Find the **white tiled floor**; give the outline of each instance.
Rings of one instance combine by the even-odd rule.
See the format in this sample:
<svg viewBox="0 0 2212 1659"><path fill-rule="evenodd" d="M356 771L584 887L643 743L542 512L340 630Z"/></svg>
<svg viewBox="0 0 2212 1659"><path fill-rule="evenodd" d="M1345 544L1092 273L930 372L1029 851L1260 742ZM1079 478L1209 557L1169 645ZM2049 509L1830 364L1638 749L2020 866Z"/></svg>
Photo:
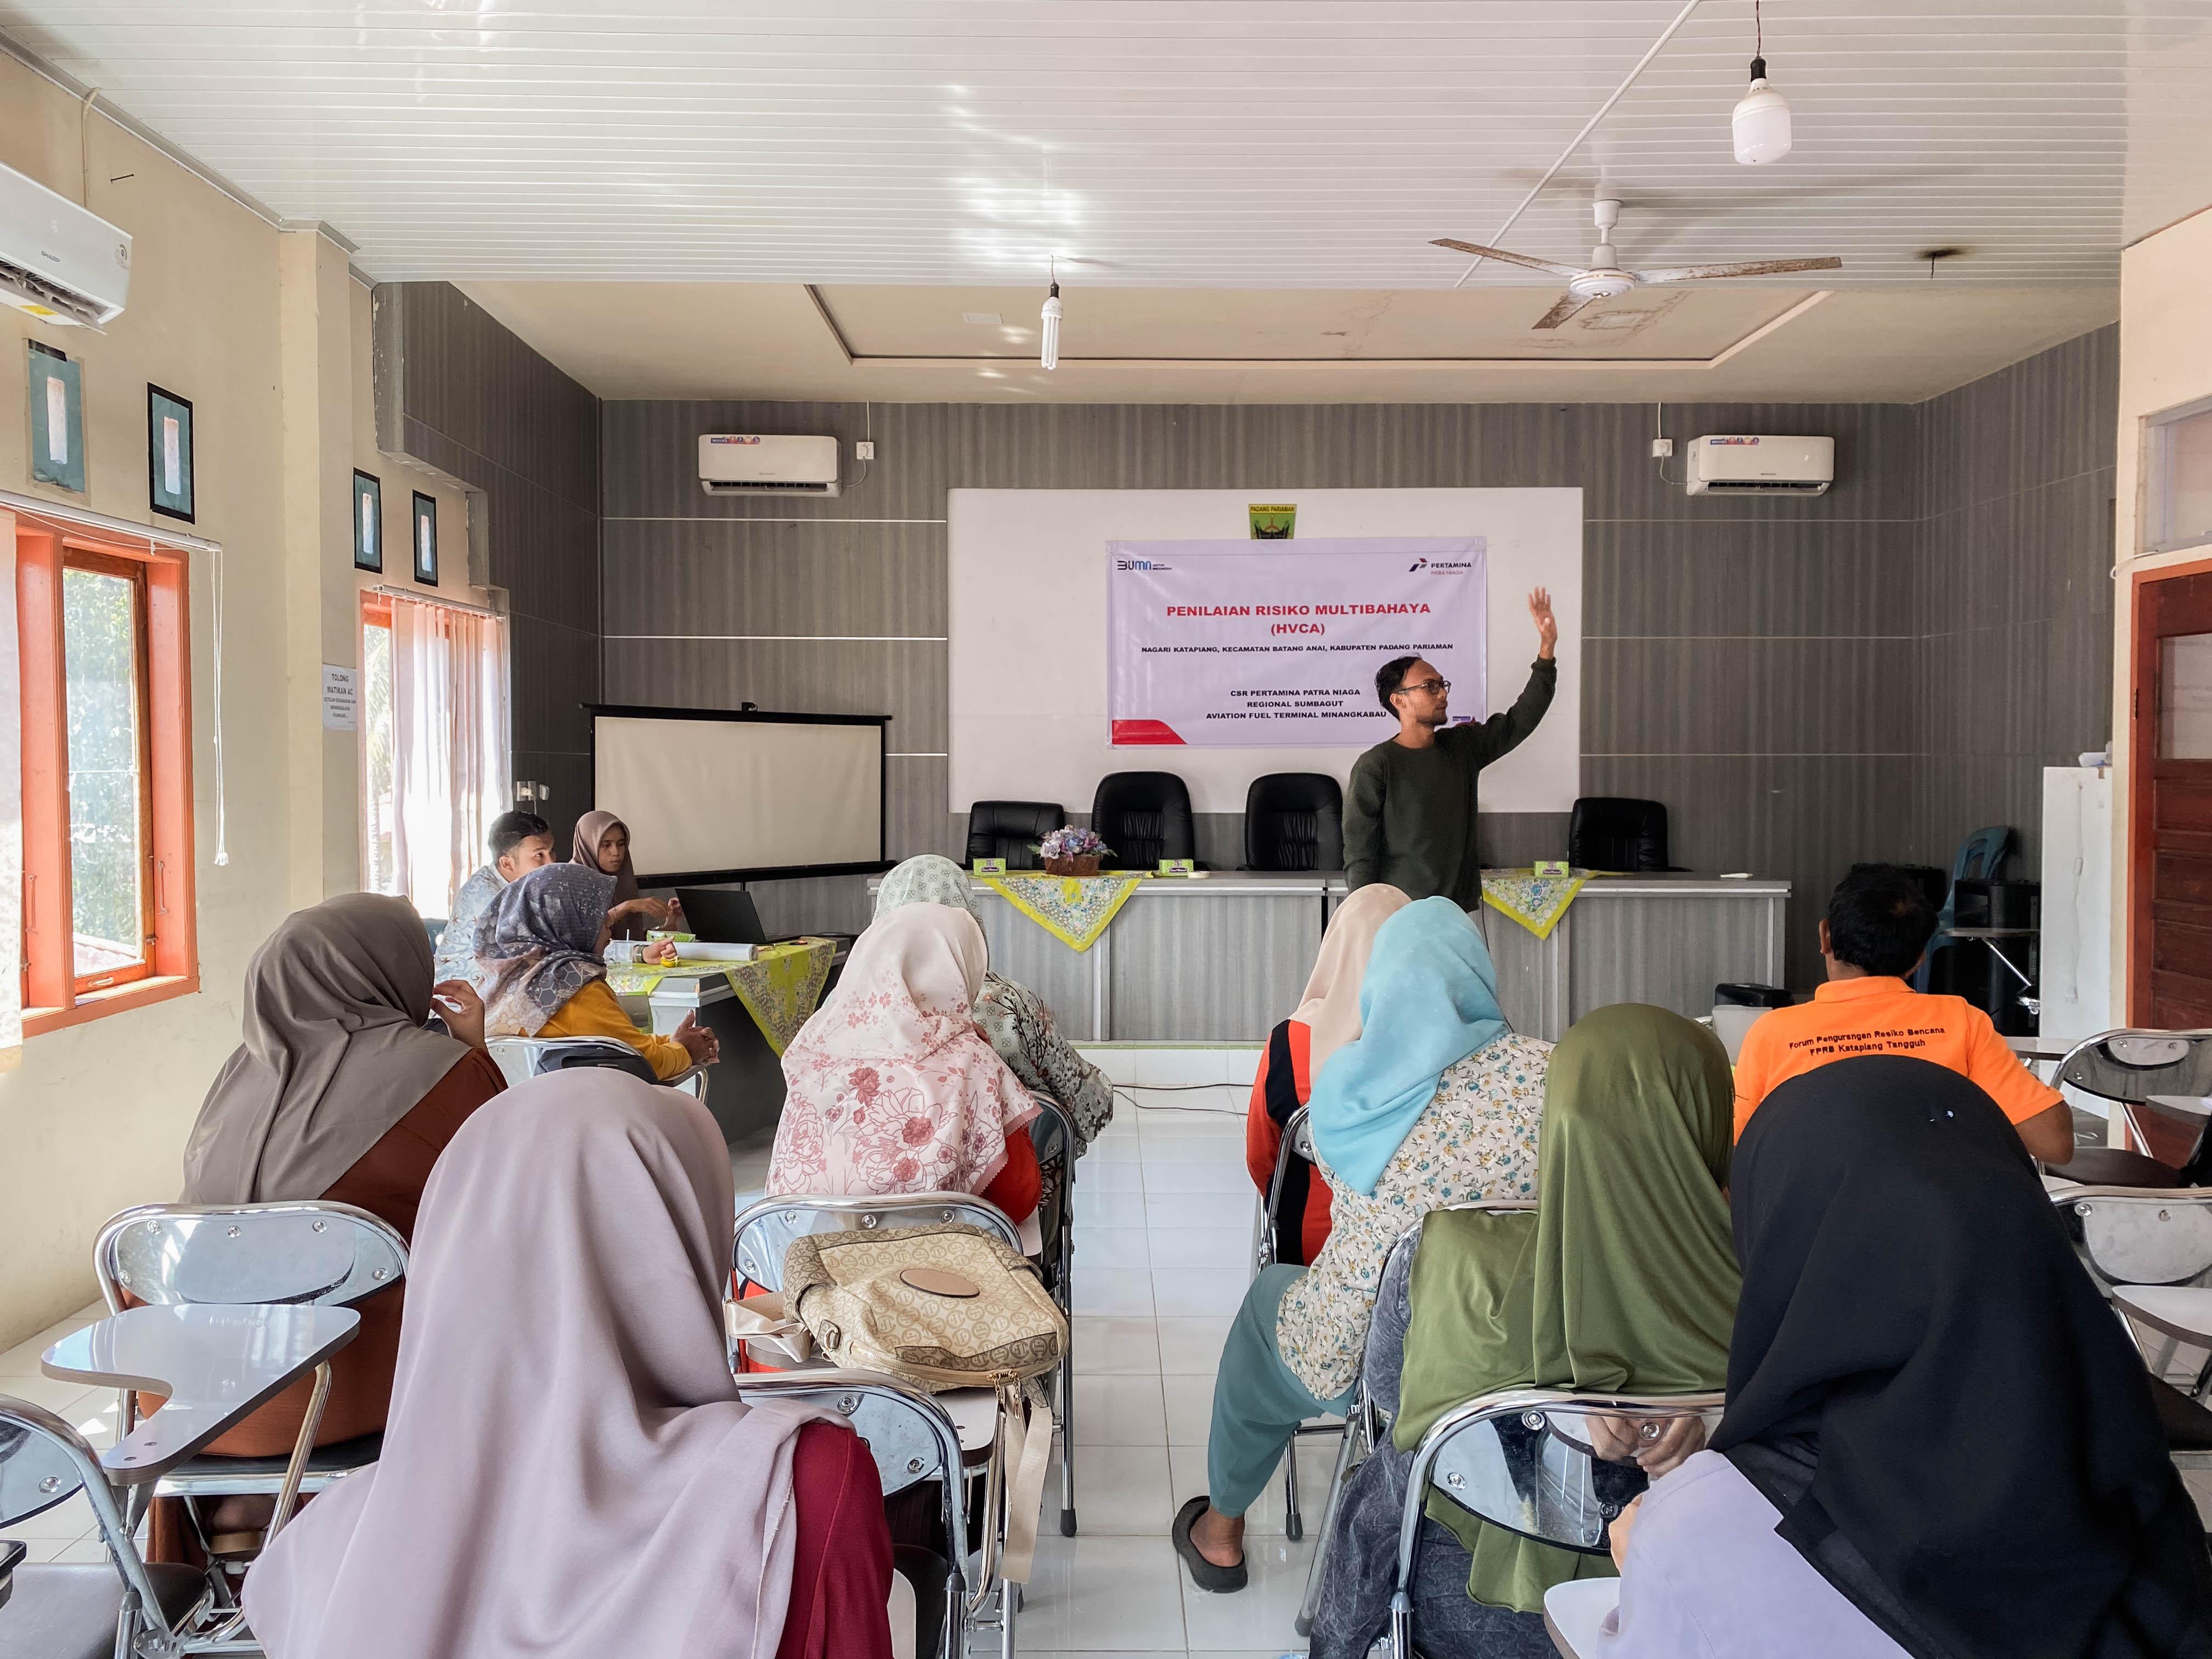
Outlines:
<svg viewBox="0 0 2212 1659"><path fill-rule="evenodd" d="M1057 1532L1058 1468L1053 1471L1035 1572L1018 1623L1018 1650L1025 1656L1200 1656L1268 1659L1304 1647L1292 1626L1314 1541L1285 1540L1279 1484L1251 1512L1251 1587L1236 1597L1209 1596L1189 1586L1166 1536L1176 1506L1206 1487L1205 1450L1215 1372L1223 1341L1249 1281L1256 1196L1243 1164L1243 1115L1259 1050L1209 1047L1133 1048L1103 1045L1082 1049L1122 1090L1113 1123L1079 1163L1076 1184L1075 1347L1078 1537L1064 1540ZM761 1136L731 1149L739 1194L758 1190L764 1179L773 1137ZM1302 1454L1309 1526L1316 1528L1330 1451L1313 1443ZM975 1651L995 1650L995 1632L978 1631Z"/></svg>
<svg viewBox="0 0 2212 1659"><path fill-rule="evenodd" d="M1076 1189L1075 1346L1078 1537L1059 1537L1050 1506L1018 1632L1023 1654L1273 1656L1304 1648L1292 1626L1313 1542L1285 1540L1279 1486L1252 1511L1251 1587L1236 1597L1206 1595L1190 1586L1166 1538L1176 1507L1206 1487L1205 1448L1215 1371L1224 1337L1249 1281L1255 1194L1243 1166L1243 1114L1258 1051L1210 1048L1127 1049L1104 1046L1083 1051L1127 1090L1113 1123L1079 1165ZM1318 1482L1327 1480L1310 1446L1304 1467Z"/></svg>

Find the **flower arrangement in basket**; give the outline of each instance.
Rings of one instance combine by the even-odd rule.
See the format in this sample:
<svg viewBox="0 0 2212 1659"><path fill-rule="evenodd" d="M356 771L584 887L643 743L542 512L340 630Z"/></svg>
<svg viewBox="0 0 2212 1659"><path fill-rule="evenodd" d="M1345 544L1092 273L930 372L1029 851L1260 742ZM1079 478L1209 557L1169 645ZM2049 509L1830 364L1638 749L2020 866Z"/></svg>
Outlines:
<svg viewBox="0 0 2212 1659"><path fill-rule="evenodd" d="M1098 875L1102 859L1111 851L1097 834L1087 828L1065 827L1049 832L1036 848L1045 872L1059 876L1087 877Z"/></svg>

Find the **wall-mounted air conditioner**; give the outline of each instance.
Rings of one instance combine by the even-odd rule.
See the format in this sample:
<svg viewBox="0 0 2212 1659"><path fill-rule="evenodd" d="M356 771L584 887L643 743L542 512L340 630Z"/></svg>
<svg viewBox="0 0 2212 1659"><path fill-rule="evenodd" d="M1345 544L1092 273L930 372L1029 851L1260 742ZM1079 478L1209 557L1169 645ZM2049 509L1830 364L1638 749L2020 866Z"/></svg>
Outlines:
<svg viewBox="0 0 2212 1659"><path fill-rule="evenodd" d="M1829 437L1730 434L1698 436L1690 446L1686 480L1686 494L1782 494L1819 495L1827 492L1834 476L1834 440Z"/></svg>
<svg viewBox="0 0 2212 1659"><path fill-rule="evenodd" d="M50 324L99 327L124 312L131 272L131 236L21 173L0 166L0 301Z"/></svg>
<svg viewBox="0 0 2212 1659"><path fill-rule="evenodd" d="M740 434L702 434L699 438L699 475L703 490L711 495L754 493L839 495L839 441L829 436Z"/></svg>

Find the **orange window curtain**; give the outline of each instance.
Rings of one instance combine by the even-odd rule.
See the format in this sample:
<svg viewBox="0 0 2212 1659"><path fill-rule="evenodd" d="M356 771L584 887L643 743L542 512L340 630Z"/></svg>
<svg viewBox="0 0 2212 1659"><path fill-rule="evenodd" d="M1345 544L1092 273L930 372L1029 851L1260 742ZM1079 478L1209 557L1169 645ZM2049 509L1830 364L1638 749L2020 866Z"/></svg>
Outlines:
<svg viewBox="0 0 2212 1659"><path fill-rule="evenodd" d="M486 614L396 597L392 597L395 873L401 889L424 916L450 916L453 896L469 873L489 856L484 844L492 820L509 806L512 770L509 716L509 646L506 620Z"/></svg>
<svg viewBox="0 0 2212 1659"><path fill-rule="evenodd" d="M21 727L16 586L15 521L14 514L0 510L0 685L8 688L5 717L0 717L0 937L15 941L17 962L22 960L23 891L23 852L21 799ZM0 979L0 1072L14 1067L20 1060L23 1039L23 972L13 965Z"/></svg>

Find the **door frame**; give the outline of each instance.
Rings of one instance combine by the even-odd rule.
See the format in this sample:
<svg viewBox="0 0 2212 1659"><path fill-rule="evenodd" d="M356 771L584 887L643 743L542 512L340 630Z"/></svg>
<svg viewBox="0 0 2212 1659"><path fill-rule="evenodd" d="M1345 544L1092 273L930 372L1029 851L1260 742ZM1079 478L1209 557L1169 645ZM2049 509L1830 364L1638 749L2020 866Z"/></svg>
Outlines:
<svg viewBox="0 0 2212 1659"><path fill-rule="evenodd" d="M2153 844L2151 817L2153 770L2156 760L2155 697L2144 698L2148 660L2146 609L2154 584L2179 578L2212 574L2212 552L2199 556L2131 572L2128 595L2129 655L2127 845L2125 851L2126 979L2125 1019L2131 1024L2143 1025L2149 1018L2151 929L2149 924Z"/></svg>

